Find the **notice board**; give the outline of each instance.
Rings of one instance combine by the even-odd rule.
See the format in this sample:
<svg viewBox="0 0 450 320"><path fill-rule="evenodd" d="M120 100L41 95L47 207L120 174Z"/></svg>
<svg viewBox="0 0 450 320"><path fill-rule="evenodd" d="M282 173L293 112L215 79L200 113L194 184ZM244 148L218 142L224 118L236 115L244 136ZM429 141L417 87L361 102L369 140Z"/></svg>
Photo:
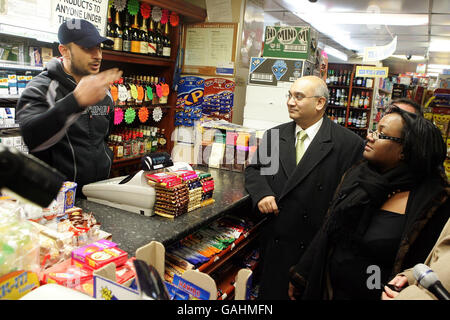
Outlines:
<svg viewBox="0 0 450 320"><path fill-rule="evenodd" d="M182 73L187 74L193 74L215 76L234 76L235 72L236 44L238 25L237 23L200 23L196 24L187 24L184 29L183 44L184 52Z"/></svg>

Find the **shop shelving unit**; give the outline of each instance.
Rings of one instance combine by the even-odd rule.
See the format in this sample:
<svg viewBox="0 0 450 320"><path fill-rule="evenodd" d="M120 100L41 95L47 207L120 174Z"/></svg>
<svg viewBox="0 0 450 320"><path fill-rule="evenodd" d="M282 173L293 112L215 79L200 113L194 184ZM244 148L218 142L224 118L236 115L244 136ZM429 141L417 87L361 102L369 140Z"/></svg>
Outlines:
<svg viewBox="0 0 450 320"><path fill-rule="evenodd" d="M369 125L371 116L371 111L373 103L373 95L374 87L360 87L353 85L353 78L354 80L357 65L350 64L346 64L328 63L328 69L335 70L345 70L349 72L351 76L350 80L349 85L337 85L329 84L328 86L330 93L334 89L345 89L347 92L347 100L345 106L328 105L327 108L339 110L345 110L345 122L343 126L347 128L364 137ZM353 92L359 93L364 92L369 92L369 108L357 108L351 107L351 100ZM366 112L367 121L365 127L360 128L353 126L349 126L348 123L350 112L354 112L361 113Z"/></svg>

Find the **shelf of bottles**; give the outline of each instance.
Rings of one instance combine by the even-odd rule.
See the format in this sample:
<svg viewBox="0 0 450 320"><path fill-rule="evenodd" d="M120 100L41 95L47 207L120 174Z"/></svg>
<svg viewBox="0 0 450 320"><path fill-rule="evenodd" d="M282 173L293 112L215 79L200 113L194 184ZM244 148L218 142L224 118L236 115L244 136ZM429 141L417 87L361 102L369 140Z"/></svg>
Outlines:
<svg viewBox="0 0 450 320"><path fill-rule="evenodd" d="M372 101L374 80L372 78L354 77L355 66L347 64L330 64L326 81L329 91L329 103L327 109L327 115L332 121L350 129L365 138L366 132L370 117L370 113Z"/></svg>
<svg viewBox="0 0 450 320"><path fill-rule="evenodd" d="M141 11L132 16L126 9L120 12L116 10L113 5L108 12L107 32L106 37L110 39L115 43L112 46L104 45L103 58L107 60L127 61L134 63L169 65L174 62L170 60L172 53L171 47L170 26L169 20L163 24L159 21L154 21L151 15L147 18L143 17ZM156 59L148 59L150 58L158 58Z"/></svg>

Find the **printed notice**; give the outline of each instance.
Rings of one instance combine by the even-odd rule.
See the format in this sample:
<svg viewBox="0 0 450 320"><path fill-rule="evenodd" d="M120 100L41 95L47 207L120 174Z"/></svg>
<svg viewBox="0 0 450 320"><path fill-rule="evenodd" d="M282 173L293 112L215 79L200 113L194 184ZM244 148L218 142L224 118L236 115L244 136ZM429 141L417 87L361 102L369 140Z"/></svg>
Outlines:
<svg viewBox="0 0 450 320"><path fill-rule="evenodd" d="M217 75L216 69L221 70L226 66L228 70L231 65L232 73L227 70L221 74L234 74L234 69L235 53L236 47L235 42L237 30L237 24L229 23L207 23L201 24L188 25L186 30L185 45L184 71L195 69L191 67L197 67L200 71L203 67L215 69L213 75Z"/></svg>

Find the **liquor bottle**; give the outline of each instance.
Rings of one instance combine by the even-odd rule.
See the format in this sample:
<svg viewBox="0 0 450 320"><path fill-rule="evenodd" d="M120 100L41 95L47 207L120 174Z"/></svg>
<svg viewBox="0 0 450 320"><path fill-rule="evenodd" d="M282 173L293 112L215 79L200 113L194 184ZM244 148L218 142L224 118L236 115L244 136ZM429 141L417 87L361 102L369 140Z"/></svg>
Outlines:
<svg viewBox="0 0 450 320"><path fill-rule="evenodd" d="M366 87L366 77L363 77L362 80L361 85L362 87Z"/></svg>
<svg viewBox="0 0 450 320"><path fill-rule="evenodd" d="M365 94L365 92L362 92L361 95L359 102L359 103L358 107L361 108L363 108L364 104Z"/></svg>
<svg viewBox="0 0 450 320"><path fill-rule="evenodd" d="M130 140L128 135L124 134L123 151L124 158L130 158L132 153L131 152L131 145Z"/></svg>
<svg viewBox="0 0 450 320"><path fill-rule="evenodd" d="M351 72L348 72L347 78L346 81L346 86L350 86L351 74Z"/></svg>
<svg viewBox="0 0 450 320"><path fill-rule="evenodd" d="M169 23L166 23L165 26L164 36L163 47L163 56L167 58L170 58L171 54L171 43L169 35Z"/></svg>
<svg viewBox="0 0 450 320"><path fill-rule="evenodd" d="M353 111L350 111L349 116L347 123L347 124L349 127L352 126L353 116Z"/></svg>
<svg viewBox="0 0 450 320"><path fill-rule="evenodd" d="M136 133L133 133L132 136L132 157L136 157L139 156L139 141L137 139Z"/></svg>
<svg viewBox="0 0 450 320"><path fill-rule="evenodd" d="M338 106L339 106L340 102L340 98L341 94L340 89L337 89L336 91L335 102L334 104Z"/></svg>
<svg viewBox="0 0 450 320"><path fill-rule="evenodd" d="M335 71L334 74L333 85L337 85L339 80L339 76L337 71Z"/></svg>
<svg viewBox="0 0 450 320"><path fill-rule="evenodd" d="M161 130L161 134L159 142L161 147L161 150L164 151L166 147L167 141L167 139L165 134L165 130L163 127Z"/></svg>
<svg viewBox="0 0 450 320"><path fill-rule="evenodd" d="M358 92L355 97L354 103L353 106L355 108L357 108L359 105L360 96Z"/></svg>
<svg viewBox="0 0 450 320"><path fill-rule="evenodd" d="M142 24L140 30L140 53L143 54L148 55L148 40L147 23L147 19L143 18Z"/></svg>
<svg viewBox="0 0 450 320"><path fill-rule="evenodd" d="M344 126L345 126L346 118L346 111L344 108L342 115L342 120L341 125Z"/></svg>
<svg viewBox="0 0 450 320"><path fill-rule="evenodd" d="M364 128L366 127L367 123L367 117L366 112L363 112L361 127Z"/></svg>
<svg viewBox="0 0 450 320"><path fill-rule="evenodd" d="M163 42L162 35L160 31L160 22L158 22L155 32L156 36L156 40L157 50L156 50L158 58L163 56Z"/></svg>
<svg viewBox="0 0 450 320"><path fill-rule="evenodd" d="M328 68L327 73L326 84L329 85L330 81L331 74L331 70L329 69Z"/></svg>
<svg viewBox="0 0 450 320"><path fill-rule="evenodd" d="M157 141L156 134L154 130L154 127L150 127L151 143L151 152L153 152L157 151Z"/></svg>
<svg viewBox="0 0 450 320"><path fill-rule="evenodd" d="M119 159L123 158L124 154L123 152L123 148L122 137L118 135L119 136L116 136L117 141L116 158Z"/></svg>
<svg viewBox="0 0 450 320"><path fill-rule="evenodd" d="M339 104L340 106L344 106L345 104L345 90L343 89L341 89L341 95Z"/></svg>
<svg viewBox="0 0 450 320"><path fill-rule="evenodd" d="M364 109L365 109L369 108L369 92L367 92L365 97L363 105Z"/></svg>
<svg viewBox="0 0 450 320"><path fill-rule="evenodd" d="M145 146L144 141L143 132L139 132L138 143L139 141L139 155L144 155L145 153Z"/></svg>
<svg viewBox="0 0 450 320"><path fill-rule="evenodd" d="M134 22L132 26L132 30L131 35L132 33L131 40L131 52L136 53L140 53L140 32L138 22L138 15L137 13L134 17Z"/></svg>
<svg viewBox="0 0 450 320"><path fill-rule="evenodd" d="M153 97L152 104L159 104L159 98L156 92L156 86L158 82L158 78L156 77L151 77L151 84L153 93Z"/></svg>
<svg viewBox="0 0 450 320"><path fill-rule="evenodd" d="M331 90L330 99L330 105L334 105L335 101L335 96L336 92L335 94L335 89L333 89Z"/></svg>
<svg viewBox="0 0 450 320"><path fill-rule="evenodd" d="M156 56L156 46L154 30L154 24L152 19L151 18L148 34L148 54L151 56Z"/></svg>
<svg viewBox="0 0 450 320"><path fill-rule="evenodd" d="M345 85L343 86L347 85L348 71L349 70L344 70L344 74L343 78L342 85Z"/></svg>
<svg viewBox="0 0 450 320"><path fill-rule="evenodd" d="M115 145L114 135L110 135L108 139L108 147L114 154L114 143Z"/></svg>
<svg viewBox="0 0 450 320"><path fill-rule="evenodd" d="M125 17L124 20L124 26L122 35L123 45L123 51L126 52L131 52L131 34L132 30L130 27L130 18L128 12L124 12Z"/></svg>
<svg viewBox="0 0 450 320"><path fill-rule="evenodd" d="M122 40L122 29L120 24L120 20L119 13L120 12L116 11L114 29L114 44L113 49L116 51L122 51L122 45L123 47Z"/></svg>
<svg viewBox="0 0 450 320"><path fill-rule="evenodd" d="M107 24L106 37L107 38L112 41L114 41L115 37L114 33L114 29L111 16L111 12L112 8L111 7L108 11L108 20ZM103 48L106 49L113 50L113 47L115 46L111 45L103 44Z"/></svg>
<svg viewBox="0 0 450 320"><path fill-rule="evenodd" d="M357 77L356 85L357 87L361 87L362 86L362 82L361 77Z"/></svg>

